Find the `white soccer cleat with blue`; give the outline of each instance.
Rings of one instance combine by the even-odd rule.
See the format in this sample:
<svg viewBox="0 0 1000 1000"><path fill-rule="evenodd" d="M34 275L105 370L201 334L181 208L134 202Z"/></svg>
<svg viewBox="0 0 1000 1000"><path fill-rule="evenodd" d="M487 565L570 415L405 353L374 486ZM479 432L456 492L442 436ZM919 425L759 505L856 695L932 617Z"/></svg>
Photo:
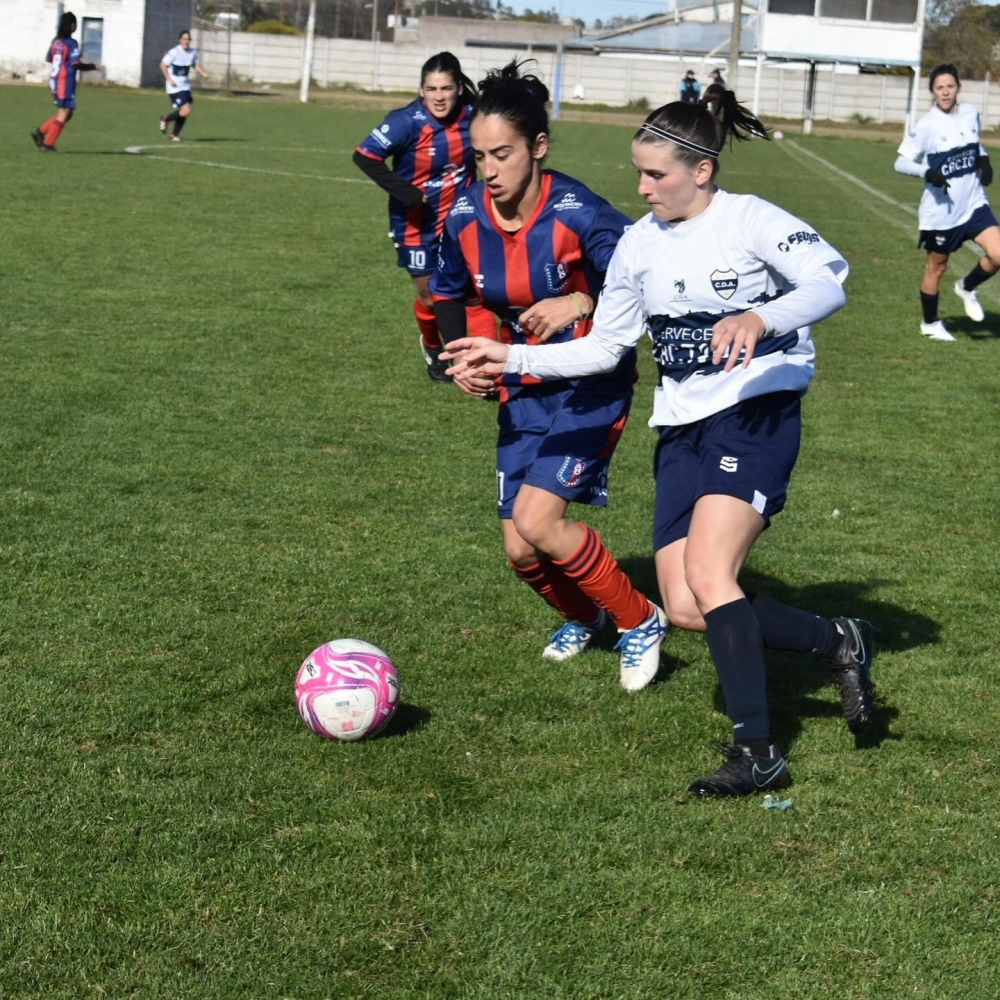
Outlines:
<svg viewBox="0 0 1000 1000"><path fill-rule="evenodd" d="M658 671L660 648L669 626L665 613L655 605L651 605L653 612L647 619L633 629L622 631L620 639L615 648L620 651L620 682L622 687L628 691L633 692L643 689L654 679Z"/></svg>
<svg viewBox="0 0 1000 1000"><path fill-rule="evenodd" d="M596 620L590 624L568 621L550 637L549 643L542 653L543 658L555 661L562 661L583 652L594 638L607 626L607 614L602 610Z"/></svg>
<svg viewBox="0 0 1000 1000"><path fill-rule="evenodd" d="M923 335L934 341L954 342L956 338L947 330L941 320L937 320L932 323L927 323L921 322L920 326L920 330Z"/></svg>
<svg viewBox="0 0 1000 1000"><path fill-rule="evenodd" d="M982 322L985 315L982 306L979 302L975 291L968 291L964 288L964 284L963 280L959 280L954 287L955 292L963 302L965 312L967 317L975 322Z"/></svg>

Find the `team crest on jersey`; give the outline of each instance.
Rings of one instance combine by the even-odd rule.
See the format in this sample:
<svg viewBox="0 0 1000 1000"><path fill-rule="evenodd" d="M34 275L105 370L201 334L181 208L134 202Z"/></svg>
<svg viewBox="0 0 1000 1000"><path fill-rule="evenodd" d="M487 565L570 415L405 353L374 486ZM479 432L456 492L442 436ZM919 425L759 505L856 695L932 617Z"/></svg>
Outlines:
<svg viewBox="0 0 1000 1000"><path fill-rule="evenodd" d="M569 277L569 269L567 263L560 261L554 264L545 264L546 283L548 290L559 295Z"/></svg>
<svg viewBox="0 0 1000 1000"><path fill-rule="evenodd" d="M673 279L673 285L675 293L672 298L673 302L682 301L690 301L688 296L686 294L686 279Z"/></svg>
<svg viewBox="0 0 1000 1000"><path fill-rule="evenodd" d="M574 192L567 192L560 201L556 203L553 207L555 211L572 210L583 208L583 203L579 201Z"/></svg>
<svg viewBox="0 0 1000 1000"><path fill-rule="evenodd" d="M567 455L557 475L558 481L567 488L574 488L579 485L580 480L586 468L586 464L583 460Z"/></svg>
<svg viewBox="0 0 1000 1000"><path fill-rule="evenodd" d="M739 282L738 273L731 269L724 270L716 270L711 273L710 278L711 283L714 289L719 296L727 300L731 298L737 290Z"/></svg>

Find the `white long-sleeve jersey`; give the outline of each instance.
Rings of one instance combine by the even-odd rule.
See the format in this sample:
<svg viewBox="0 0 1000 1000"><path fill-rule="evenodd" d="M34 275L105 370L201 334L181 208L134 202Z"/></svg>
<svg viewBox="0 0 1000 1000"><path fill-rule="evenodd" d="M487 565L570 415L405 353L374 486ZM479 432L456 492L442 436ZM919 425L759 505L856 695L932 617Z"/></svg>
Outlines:
<svg viewBox="0 0 1000 1000"><path fill-rule="evenodd" d="M987 155L980 142L980 119L978 111L972 104L956 104L952 112L946 113L935 107L918 121L899 147L895 171L923 178L928 168L939 169L948 181L948 188L937 187L926 181L918 212L918 226L921 231L942 231L958 227L968 220L978 207L987 203L987 197L980 180L977 168L979 155Z"/></svg>
<svg viewBox="0 0 1000 1000"><path fill-rule="evenodd" d="M650 423L652 427L687 425L753 396L781 390L804 391L813 377L815 352L809 326L838 310L846 301L842 286L849 268L842 256L807 224L770 203L751 195L736 195L718 190L707 209L691 220L664 224L648 214L625 232L612 258L590 335L563 345L511 346L506 371L544 378L572 378L613 369L622 353L648 333L660 374ZM724 363L713 365L710 348L714 325L723 317L753 310L766 324L767 335L758 342L750 365L723 372Z"/></svg>

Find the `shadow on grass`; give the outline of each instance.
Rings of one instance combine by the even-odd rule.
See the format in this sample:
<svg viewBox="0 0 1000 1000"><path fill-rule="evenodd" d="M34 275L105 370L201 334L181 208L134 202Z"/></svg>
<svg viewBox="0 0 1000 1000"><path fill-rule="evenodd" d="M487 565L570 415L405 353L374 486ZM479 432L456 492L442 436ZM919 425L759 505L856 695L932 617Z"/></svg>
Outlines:
<svg viewBox="0 0 1000 1000"><path fill-rule="evenodd" d="M425 708L405 702L401 702L392 718L386 726L375 738L380 739L402 736L421 729L428 724L431 718L431 712Z"/></svg>
<svg viewBox="0 0 1000 1000"><path fill-rule="evenodd" d="M826 617L845 616L864 618L872 622L877 631L873 680L878 687L878 654L895 653L922 646L935 645L939 640L939 623L926 615L867 596L884 582L879 580L826 582L799 588L791 586L778 579L745 570L739 579L746 592L762 592L785 604ZM767 657L768 691L775 740L786 748L801 734L802 719L822 717L841 718L840 700L814 696L819 690L833 686L832 675L825 661L815 655L769 651ZM899 739L891 731L891 723L900 715L896 706L877 700L875 717L868 732L854 738L857 749L873 748L888 740ZM633 557L620 560L620 564L636 586L651 600L659 601L655 578L655 568L651 559ZM670 657L665 647L657 683L668 680L684 663ZM720 687L715 687L714 708L725 715L725 704Z"/></svg>
<svg viewBox="0 0 1000 1000"><path fill-rule="evenodd" d="M959 339L967 338L973 341L987 341L1000 338L1000 317L988 314L983 323L976 323L964 317L959 317L947 320L946 327Z"/></svg>

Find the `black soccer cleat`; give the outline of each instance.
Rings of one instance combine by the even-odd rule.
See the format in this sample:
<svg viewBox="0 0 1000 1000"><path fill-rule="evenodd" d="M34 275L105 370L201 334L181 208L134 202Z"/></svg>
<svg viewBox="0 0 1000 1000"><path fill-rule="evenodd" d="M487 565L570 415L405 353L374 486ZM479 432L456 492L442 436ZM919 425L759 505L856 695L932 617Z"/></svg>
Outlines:
<svg viewBox="0 0 1000 1000"><path fill-rule="evenodd" d="M453 381L451 376L447 375L446 370L450 367L449 363L440 359L443 348L428 348L420 337L420 345L429 377L434 382L449 383Z"/></svg>
<svg viewBox="0 0 1000 1000"><path fill-rule="evenodd" d="M864 733L873 721L874 711L875 688L871 680L871 666L874 653L874 627L867 620L842 617L834 617L833 621L844 634L840 644L830 658L830 665L839 689L844 717L851 732L856 735Z"/></svg>
<svg viewBox="0 0 1000 1000"><path fill-rule="evenodd" d="M45 137L39 128L37 128L30 133L31 137L35 144L39 149L44 145Z"/></svg>
<svg viewBox="0 0 1000 1000"><path fill-rule="evenodd" d="M45 153L56 153L57 151L56 147L47 144L43 144L38 147L40 152Z"/></svg>
<svg viewBox="0 0 1000 1000"><path fill-rule="evenodd" d="M758 792L787 787L792 781L785 761L776 745L770 744L768 757L752 756L749 746L739 744L735 745L720 743L716 745L726 758L721 767L712 774L692 783L688 790L693 794L705 797L738 797Z"/></svg>

